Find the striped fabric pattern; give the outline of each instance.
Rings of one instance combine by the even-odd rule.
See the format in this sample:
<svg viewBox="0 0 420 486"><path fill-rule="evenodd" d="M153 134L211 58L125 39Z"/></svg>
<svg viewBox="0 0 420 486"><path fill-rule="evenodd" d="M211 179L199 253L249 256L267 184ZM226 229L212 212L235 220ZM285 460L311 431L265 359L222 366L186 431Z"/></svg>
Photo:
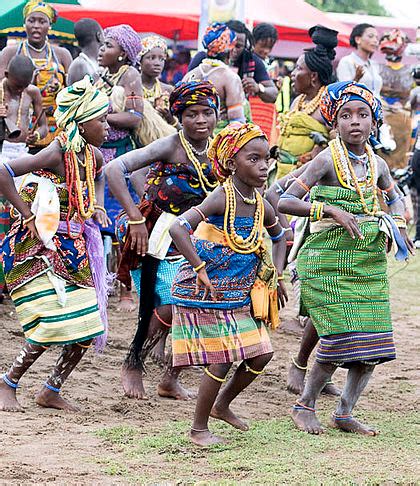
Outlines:
<svg viewBox="0 0 420 486"><path fill-rule="evenodd" d="M396 358L396 351L392 332L374 333L361 333L354 333L342 334L331 336L321 337L319 346L317 350L316 360L321 363L333 363L339 366L347 367L356 361L373 364L378 364L387 361L392 360Z"/></svg>
<svg viewBox="0 0 420 486"><path fill-rule="evenodd" d="M343 333L362 332L391 332L392 328L389 299L389 290L385 249L385 235L380 230L377 221L368 221L359 224L364 239L352 239L343 227L339 227L312 234L308 236L297 257L297 269L301 285L301 312L305 315L309 314L319 335L326 336ZM355 191L337 187L317 186L311 189L311 201L315 200L339 207L354 214L363 213L359 197ZM367 196L368 205L372 206L373 197Z"/></svg>
<svg viewBox="0 0 420 486"><path fill-rule="evenodd" d="M228 310L192 308L179 306L173 306L172 339L173 366L185 366L229 363L248 359L272 352L272 346L265 325L260 321L254 320L251 316L249 306Z"/></svg>
<svg viewBox="0 0 420 486"><path fill-rule="evenodd" d="M15 305L18 318L21 324L27 341L37 345L62 345L89 340L104 333L104 327L99 314L95 288L83 288L75 285L67 284L66 289L67 302L63 308L58 302L56 293L47 275L43 274L27 283L12 293L12 298Z"/></svg>

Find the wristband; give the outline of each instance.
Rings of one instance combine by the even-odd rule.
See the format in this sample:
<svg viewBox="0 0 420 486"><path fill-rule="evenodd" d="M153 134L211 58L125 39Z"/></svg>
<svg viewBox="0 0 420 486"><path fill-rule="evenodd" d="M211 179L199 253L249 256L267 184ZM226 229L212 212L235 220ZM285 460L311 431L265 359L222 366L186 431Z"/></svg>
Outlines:
<svg viewBox="0 0 420 486"><path fill-rule="evenodd" d="M195 267L193 269L194 272L197 273L206 266L206 262L204 260L202 263Z"/></svg>
<svg viewBox="0 0 420 486"><path fill-rule="evenodd" d="M141 220L128 220L128 224L131 225L138 225L142 224L146 222L146 218L144 217L143 216Z"/></svg>

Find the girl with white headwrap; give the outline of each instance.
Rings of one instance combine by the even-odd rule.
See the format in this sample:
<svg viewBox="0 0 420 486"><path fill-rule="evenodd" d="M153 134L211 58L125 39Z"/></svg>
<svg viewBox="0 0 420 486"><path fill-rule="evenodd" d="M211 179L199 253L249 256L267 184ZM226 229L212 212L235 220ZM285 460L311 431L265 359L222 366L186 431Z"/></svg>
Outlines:
<svg viewBox="0 0 420 486"><path fill-rule="evenodd" d="M59 396L62 385L95 339L97 348L103 348L106 338L107 318L106 314L107 296L103 263L103 246L98 227L92 220L107 226L107 219L103 204L103 191L102 156L98 148L106 138L108 127L106 119L109 98L93 87L90 78L86 78L61 91L57 97L56 123L63 131L48 147L35 155L27 155L0 166L0 189L17 211L17 217L3 243L4 270L7 284L25 335L26 342L15 361L0 382L0 410L11 411L22 410L15 396L19 380L30 366L52 345L64 346L54 369L36 398L37 405L73 411L78 409ZM14 176L24 176L20 192L16 191L13 181Z"/></svg>

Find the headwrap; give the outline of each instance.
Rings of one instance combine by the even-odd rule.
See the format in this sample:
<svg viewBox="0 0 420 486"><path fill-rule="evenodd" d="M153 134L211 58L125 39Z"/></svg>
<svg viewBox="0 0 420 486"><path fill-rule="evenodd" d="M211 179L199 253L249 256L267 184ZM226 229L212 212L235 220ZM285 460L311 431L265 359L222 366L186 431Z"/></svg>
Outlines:
<svg viewBox="0 0 420 486"><path fill-rule="evenodd" d="M380 47L380 51L386 55L386 59L392 61L399 61L402 57L406 46L409 41L408 37L405 33L398 29L393 29L393 30L384 34L381 39L379 49Z"/></svg>
<svg viewBox="0 0 420 486"><path fill-rule="evenodd" d="M122 24L107 28L104 30L104 34L105 38L110 38L117 42L121 48L126 54L129 61L131 65L136 65L137 61L137 57L142 47L140 36L136 33L132 27L126 24Z"/></svg>
<svg viewBox="0 0 420 486"><path fill-rule="evenodd" d="M175 85L175 89L171 92L169 100L171 113L180 119L183 112L188 106L195 105L199 105L208 106L215 110L217 117L220 104L220 100L215 87L210 81L194 81L184 82L180 81Z"/></svg>
<svg viewBox="0 0 420 486"><path fill-rule="evenodd" d="M218 23L214 23L208 27L205 32L202 43L204 47L207 51L208 57L214 57L227 51L234 46L233 44L236 39L236 34L232 31L229 28L226 24Z"/></svg>
<svg viewBox="0 0 420 486"><path fill-rule="evenodd" d="M232 122L218 133L211 143L207 153L210 161L213 163L218 180L222 182L231 174L227 166L228 160L232 159L243 146L253 139L261 137L267 140L267 136L258 125L248 123Z"/></svg>
<svg viewBox="0 0 420 486"><path fill-rule="evenodd" d="M309 29L308 33L316 47L307 49L304 52L305 63L310 71L317 72L320 81L322 85L328 85L332 80L333 69L332 62L335 57L335 48L338 44L337 31L328 28L321 25L317 25Z"/></svg>
<svg viewBox="0 0 420 486"><path fill-rule="evenodd" d="M168 48L166 41L161 37L157 35L147 35L140 40L142 45L141 50L138 56L139 60L145 55L153 49L158 48L162 49L166 57Z"/></svg>
<svg viewBox="0 0 420 486"><path fill-rule="evenodd" d="M49 18L50 22L53 23L57 20L57 15L58 17L56 10L52 6L47 3L37 0L29 0L26 4L23 9L23 16L25 20L30 14L35 13L41 13L45 15Z"/></svg>
<svg viewBox="0 0 420 486"><path fill-rule="evenodd" d="M380 126L383 120L382 107L380 100L363 84L352 81L346 81L344 82L339 82L328 85L320 101L320 110L323 117L328 124L332 126L336 118L339 111L343 105L350 101L356 100L361 101L368 105L371 109L374 118Z"/></svg>
<svg viewBox="0 0 420 486"><path fill-rule="evenodd" d="M79 152L84 146L86 142L80 133L77 125L101 116L107 113L109 104L107 95L95 88L92 83L92 79L86 75L83 79L64 89L59 92L56 99L57 108L54 114L58 127L63 129L67 136L66 150L72 150Z"/></svg>

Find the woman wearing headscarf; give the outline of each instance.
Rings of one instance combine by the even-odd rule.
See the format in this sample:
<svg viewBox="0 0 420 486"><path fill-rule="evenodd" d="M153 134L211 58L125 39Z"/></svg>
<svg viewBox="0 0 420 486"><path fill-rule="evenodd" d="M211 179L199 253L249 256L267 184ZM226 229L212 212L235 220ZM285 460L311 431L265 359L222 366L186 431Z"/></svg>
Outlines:
<svg viewBox="0 0 420 486"><path fill-rule="evenodd" d="M92 86L88 76L57 94L56 123L63 131L48 147L35 155L27 155L0 166L0 187L2 192L19 213L6 237L2 247L6 282L24 332L26 342L11 368L4 374L0 383L0 410L13 411L22 410L15 397L19 380L31 365L51 346L63 347L54 369L35 400L40 406L74 411L78 409L59 396L62 385L95 339L98 347L103 349L107 324L107 297L103 261L103 246L99 230L95 222L106 226L107 222L103 206L103 190L102 155L98 148L106 137L108 126L106 120L108 98ZM27 174L18 195L12 178Z"/></svg>
<svg viewBox="0 0 420 486"><path fill-rule="evenodd" d="M215 87L208 81L187 83L178 83L170 96L171 113L178 118L183 127L181 131L118 158L108 165L107 174L109 185L125 210L117 224L117 233L123 245L122 260L118 274L119 279L130 288L132 276L140 297L139 321L137 330L122 369L122 382L126 395L136 398L146 398L142 378L146 355L161 337L167 334L172 322L172 299L170 293L173 278L182 261L169 236L169 227L176 217L192 207L198 205L218 185L207 155L209 140L216 124L219 102ZM144 196L140 206L136 205L125 184L125 175L150 166ZM177 380L180 370L175 371L169 366L158 388L159 395L188 400L192 395L180 386Z"/></svg>
<svg viewBox="0 0 420 486"><path fill-rule="evenodd" d="M380 65L380 74L383 82L381 92L385 122L391 126L393 137L396 143L396 149L389 153L384 153L383 156L391 169L406 167L408 160L408 153L410 148L411 134L411 115L409 102L410 96L410 92L414 82L411 67L406 65L402 61L402 56L409 40L406 34L398 29L395 29L390 32L385 33L381 39L379 48L382 53L385 54L386 64Z"/></svg>
<svg viewBox="0 0 420 486"><path fill-rule="evenodd" d="M137 129L143 118L143 92L140 74L136 68L138 55L141 49L140 36L128 25L123 24L105 29L104 33L105 41L99 50L98 61L100 66L104 68L100 78L96 85L98 89L109 97L110 103L109 113L107 118L110 128L107 141L101 147L105 165L111 160L136 148L132 132ZM104 235L115 239L115 220L122 208L107 183L105 189L105 207L112 224L101 231ZM135 308L131 293L121 287L120 292L120 310L132 312ZM136 192L127 179L132 196L136 198ZM106 238L106 247L109 248L108 242L110 238Z"/></svg>
<svg viewBox="0 0 420 486"><path fill-rule="evenodd" d="M56 107L56 97L58 93L66 84L66 74L72 59L67 49L51 45L48 40L48 31L56 20L57 14L53 7L47 3L37 0L29 0L23 8L24 25L27 36L26 40L16 45L4 48L0 56L0 79L4 78L4 74L10 60L16 55L23 55L31 59L35 69L34 84L39 88L42 96L42 102L47 118L49 130L47 136L41 139L35 125L32 127L33 139L31 145L31 152L35 153L48 145L54 139L58 132L54 117L54 111Z"/></svg>
<svg viewBox="0 0 420 486"><path fill-rule="evenodd" d="M325 90L326 85L333 81L333 69L332 62L335 57L335 48L338 42L337 37L337 31L318 25L308 30L315 47L305 50L296 62L296 66L291 75L294 92L298 95L293 102L289 113L279 114L279 124L280 134L278 142L278 150L275 150L276 163L270 169L269 183L273 183L277 179L310 160L322 150L329 138L329 130L319 111L319 101Z"/></svg>

